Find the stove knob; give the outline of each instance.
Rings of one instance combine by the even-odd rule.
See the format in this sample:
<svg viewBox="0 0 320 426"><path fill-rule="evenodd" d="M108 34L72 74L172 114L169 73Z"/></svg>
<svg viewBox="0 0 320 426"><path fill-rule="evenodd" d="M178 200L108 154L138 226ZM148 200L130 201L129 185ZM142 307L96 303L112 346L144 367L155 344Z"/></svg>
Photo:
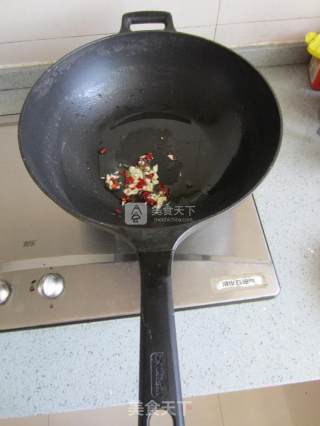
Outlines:
<svg viewBox="0 0 320 426"><path fill-rule="evenodd" d="M38 286L38 292L39 292L41 296L52 299L59 297L63 292L64 290L64 280L62 276L58 274L54 273L48 273L43 276L39 281Z"/></svg>
<svg viewBox="0 0 320 426"><path fill-rule="evenodd" d="M11 293L11 288L9 284L6 281L0 280L0 305L5 304L9 298Z"/></svg>

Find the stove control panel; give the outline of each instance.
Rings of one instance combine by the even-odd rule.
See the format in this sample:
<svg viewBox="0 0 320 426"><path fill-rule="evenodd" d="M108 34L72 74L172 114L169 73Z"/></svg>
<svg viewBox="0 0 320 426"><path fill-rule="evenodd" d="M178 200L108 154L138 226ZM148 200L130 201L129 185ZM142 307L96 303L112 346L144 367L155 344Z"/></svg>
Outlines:
<svg viewBox="0 0 320 426"><path fill-rule="evenodd" d="M0 326L0 331L46 326L136 315L140 313L140 269L137 261L123 261L110 263L106 262L35 268L3 272L0 270ZM272 262L248 262L244 260L215 257L210 260L176 260L173 265L173 296L176 309L180 309L224 303L234 301L249 300L275 296L280 291ZM253 278L255 286L251 285Z"/></svg>

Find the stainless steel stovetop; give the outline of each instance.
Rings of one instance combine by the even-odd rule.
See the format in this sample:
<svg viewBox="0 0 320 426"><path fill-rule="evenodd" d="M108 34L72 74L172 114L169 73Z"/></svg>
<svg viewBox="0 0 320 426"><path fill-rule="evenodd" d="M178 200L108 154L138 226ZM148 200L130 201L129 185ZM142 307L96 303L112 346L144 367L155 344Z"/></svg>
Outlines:
<svg viewBox="0 0 320 426"><path fill-rule="evenodd" d="M0 331L23 328L135 315L139 313L139 267L131 247L119 239L73 218L58 207L39 190L28 175L20 159L17 143L17 124L14 118L0 124L0 301L9 295L5 303L0 304ZM173 266L173 284L175 308L181 309L276 296L279 291L279 285L253 199L249 197L237 207L215 218L204 228L187 238L178 249ZM44 296L52 290L52 280L45 280L48 274L56 274L63 277L53 283L61 287L62 278L64 282L64 292L55 299ZM43 283L49 284L44 292Z"/></svg>

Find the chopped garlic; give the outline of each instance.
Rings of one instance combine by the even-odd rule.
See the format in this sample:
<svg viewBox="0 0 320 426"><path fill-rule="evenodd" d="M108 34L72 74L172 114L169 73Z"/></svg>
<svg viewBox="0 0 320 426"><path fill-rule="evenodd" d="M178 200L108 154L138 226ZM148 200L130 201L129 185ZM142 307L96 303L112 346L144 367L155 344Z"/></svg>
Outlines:
<svg viewBox="0 0 320 426"><path fill-rule="evenodd" d="M112 174L107 175L105 181L107 187L111 190L116 190L123 186L123 194L121 198L122 205L134 201L143 201L152 206L159 208L167 201L168 195L168 188L159 182L158 169L158 164L151 166L150 162L154 159L152 152L140 156L136 166L130 166L122 165L128 169L121 172L117 171Z"/></svg>

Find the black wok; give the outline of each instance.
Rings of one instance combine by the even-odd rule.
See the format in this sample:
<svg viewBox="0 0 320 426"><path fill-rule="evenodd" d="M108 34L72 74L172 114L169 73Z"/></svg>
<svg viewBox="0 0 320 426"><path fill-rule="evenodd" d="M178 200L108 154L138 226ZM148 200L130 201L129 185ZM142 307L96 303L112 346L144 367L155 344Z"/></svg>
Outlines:
<svg viewBox="0 0 320 426"><path fill-rule="evenodd" d="M74 51L49 68L35 84L24 105L19 124L19 139L21 154L29 173L44 192L61 207L76 217L128 238L137 249L141 271L141 338L140 361L140 400L144 407L144 415L139 418L139 425L148 425L151 401L171 411L176 426L184 425L178 362L170 273L173 254L180 241L207 219L234 205L251 192L266 174L276 157L281 139L281 120L278 106L270 87L255 69L235 53L215 43L193 36L175 32L170 14L163 12L138 12L124 15L120 33L94 42ZM144 152L153 152L160 171L160 179L172 188L172 205L195 206L190 215L173 213L164 223L148 209L147 223L142 225L126 225L123 215L115 214L115 209L120 208L119 199L105 187L101 177L117 169L120 163L133 164ZM130 31L131 23L165 23L165 29L157 31ZM102 145L110 150L102 159L98 152ZM171 153L176 154L176 161L166 157Z"/></svg>

